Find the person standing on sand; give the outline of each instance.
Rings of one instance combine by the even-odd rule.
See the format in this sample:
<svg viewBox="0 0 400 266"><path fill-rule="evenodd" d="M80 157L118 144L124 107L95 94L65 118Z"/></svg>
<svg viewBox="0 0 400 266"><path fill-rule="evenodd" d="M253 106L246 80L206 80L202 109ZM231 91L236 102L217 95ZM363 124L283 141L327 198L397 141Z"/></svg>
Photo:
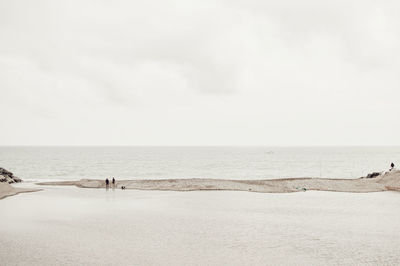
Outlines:
<svg viewBox="0 0 400 266"><path fill-rule="evenodd" d="M115 186L115 178L113 176L112 181L113 186Z"/></svg>
<svg viewBox="0 0 400 266"><path fill-rule="evenodd" d="M394 165L393 161L391 164L391 168L390 171L392 171L393 170L395 165Z"/></svg>
<svg viewBox="0 0 400 266"><path fill-rule="evenodd" d="M110 179L106 178L105 183L106 183L106 187L110 186L109 185L109 180Z"/></svg>

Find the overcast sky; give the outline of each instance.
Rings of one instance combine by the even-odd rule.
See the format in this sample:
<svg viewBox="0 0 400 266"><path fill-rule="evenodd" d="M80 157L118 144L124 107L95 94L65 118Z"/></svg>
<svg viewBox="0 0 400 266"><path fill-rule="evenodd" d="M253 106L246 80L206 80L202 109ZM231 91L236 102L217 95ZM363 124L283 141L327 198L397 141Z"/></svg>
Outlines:
<svg viewBox="0 0 400 266"><path fill-rule="evenodd" d="M400 145L400 5L400 1L250 0L205 1L169 0L125 1L74 0L62 1L0 0L0 145L393 145Z"/></svg>

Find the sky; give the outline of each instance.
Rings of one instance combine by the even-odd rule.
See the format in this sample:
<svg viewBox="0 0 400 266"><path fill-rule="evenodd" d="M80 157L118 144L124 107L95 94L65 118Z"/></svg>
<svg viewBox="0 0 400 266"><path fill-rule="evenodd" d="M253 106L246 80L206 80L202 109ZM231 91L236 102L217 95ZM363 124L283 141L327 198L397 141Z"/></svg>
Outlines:
<svg viewBox="0 0 400 266"><path fill-rule="evenodd" d="M142 1L68 0L0 0L0 145L253 145L271 146L368 145L400 145L400 103L400 1L340 0L336 1L318 0L232 0L222 1L154 0Z"/></svg>

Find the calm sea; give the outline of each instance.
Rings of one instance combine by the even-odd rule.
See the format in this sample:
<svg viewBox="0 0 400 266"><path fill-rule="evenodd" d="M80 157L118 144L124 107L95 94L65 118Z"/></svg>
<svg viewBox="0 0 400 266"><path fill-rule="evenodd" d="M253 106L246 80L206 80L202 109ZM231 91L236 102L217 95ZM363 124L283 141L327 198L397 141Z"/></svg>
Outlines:
<svg viewBox="0 0 400 266"><path fill-rule="evenodd" d="M400 165L400 147L0 147L0 166L9 170L26 181L47 180L72 180L84 178L103 178L114 176L118 179L153 179L176 178L208 178L231 179L265 179L289 177L355 178L365 175L373 171L380 171L387 170L391 162Z"/></svg>

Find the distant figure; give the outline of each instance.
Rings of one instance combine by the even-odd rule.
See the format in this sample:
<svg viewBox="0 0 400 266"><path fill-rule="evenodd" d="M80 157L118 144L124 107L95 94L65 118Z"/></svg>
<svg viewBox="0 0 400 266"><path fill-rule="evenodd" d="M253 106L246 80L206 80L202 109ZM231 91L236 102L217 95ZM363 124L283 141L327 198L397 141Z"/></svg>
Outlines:
<svg viewBox="0 0 400 266"><path fill-rule="evenodd" d="M112 181L112 183L115 187L115 178L113 176Z"/></svg>
<svg viewBox="0 0 400 266"><path fill-rule="evenodd" d="M125 186L121 186L121 188L123 191L126 187Z"/></svg>
<svg viewBox="0 0 400 266"><path fill-rule="evenodd" d="M110 186L109 185L109 180L110 179L106 178L105 183L106 183L106 187Z"/></svg>
<svg viewBox="0 0 400 266"><path fill-rule="evenodd" d="M394 169L394 165L395 166L393 162L391 163L391 167L390 171Z"/></svg>

